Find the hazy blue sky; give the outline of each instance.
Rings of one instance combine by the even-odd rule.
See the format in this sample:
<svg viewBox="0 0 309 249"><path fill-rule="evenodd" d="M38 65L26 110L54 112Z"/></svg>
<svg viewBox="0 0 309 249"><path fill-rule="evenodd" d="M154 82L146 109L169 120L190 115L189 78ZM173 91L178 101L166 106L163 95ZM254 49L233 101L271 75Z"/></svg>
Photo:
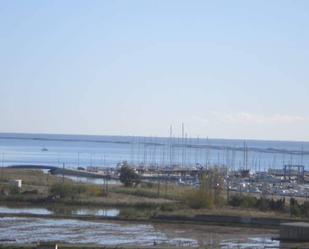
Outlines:
<svg viewBox="0 0 309 249"><path fill-rule="evenodd" d="M178 0L146 1L100 1L29 1L0 0L0 132L13 132L144 135L168 136L170 124L174 126L175 133L180 133L181 122L185 123L187 135L206 137L276 139L309 140L309 1L260 0L252 1L182 1Z"/></svg>

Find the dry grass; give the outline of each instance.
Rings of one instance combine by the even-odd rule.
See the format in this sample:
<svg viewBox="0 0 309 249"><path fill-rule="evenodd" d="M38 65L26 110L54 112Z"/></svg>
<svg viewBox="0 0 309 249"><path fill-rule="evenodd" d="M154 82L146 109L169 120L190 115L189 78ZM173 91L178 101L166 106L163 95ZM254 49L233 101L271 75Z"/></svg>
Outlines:
<svg viewBox="0 0 309 249"><path fill-rule="evenodd" d="M160 183L159 196L158 195L158 184L143 184L136 188L127 188L120 186L116 186L110 185L110 191L107 197L105 196L100 196L101 192L98 186L87 185L87 191L73 201L69 199L59 200L60 203L82 205L109 206L152 207L163 205L171 205L176 204L184 200L185 193L193 189L192 187ZM15 179L23 179L23 190L31 190L36 189L41 194L49 195L48 194L49 187L54 184L62 182L62 177L44 174L42 170L12 169L2 168L4 169L0 169L0 183ZM171 211L159 211L163 214L191 216L207 214L220 215L246 216L257 217L279 217L286 218L290 215L287 213L281 213L269 211L264 212L253 209L246 209L229 207L225 207L210 209L195 209L185 208L183 204L181 209L178 208ZM31 202L31 198L35 198L37 196L20 196L23 197L20 201L27 201ZM71 183L78 184L69 179L65 178L64 181L67 183Z"/></svg>
<svg viewBox="0 0 309 249"><path fill-rule="evenodd" d="M43 186L49 186L63 181L62 177L57 176L53 175L47 174L40 170L26 169L17 169L4 168L0 169L0 182L6 182L10 180L18 179L22 179L24 185ZM72 183L72 180L66 179L65 177L64 181L68 183Z"/></svg>
<svg viewBox="0 0 309 249"><path fill-rule="evenodd" d="M160 198L155 198L141 197L130 195L119 193L109 193L107 197L97 197L83 196L76 200L77 204L81 204L101 206L107 206L128 207L154 207L159 206L163 204L171 204L174 202L172 201ZM71 201L70 199L69 202Z"/></svg>
<svg viewBox="0 0 309 249"><path fill-rule="evenodd" d="M162 198L152 198L145 196L141 196L130 194L133 189L130 189L119 186L110 186L111 192L106 196L101 186L74 182L70 179L64 178L65 184L73 184L77 185L81 184L85 187L85 191L72 200L71 198L64 198L56 202L73 205L75 204L80 205L111 206L129 206L133 207L137 206L146 207L158 206L162 204L174 203L172 201ZM47 174L40 170L22 169L12 169L4 168L0 170L0 184L8 182L9 180L22 179L23 183L22 191L33 190L37 190L39 194L37 195L21 195L5 197L9 201L15 201L36 202L39 196L41 200L48 197L50 187L56 184L62 183L63 180L61 176L58 176ZM113 192L115 188L119 188L119 194L117 191ZM154 188L149 190L149 192L153 192Z"/></svg>
<svg viewBox="0 0 309 249"><path fill-rule="evenodd" d="M110 191L114 193L119 193L123 194L136 196L141 197L156 198L160 198L164 199L181 201L184 197L184 195L188 190L192 190L192 187L186 186L181 186L174 184L162 184L162 182L158 188L158 184L141 184L140 186L128 188L129 187L117 186L111 186Z"/></svg>
<svg viewBox="0 0 309 249"><path fill-rule="evenodd" d="M290 218L288 213L270 211L264 212L255 209L243 208L236 208L225 206L227 207L222 207L218 208L218 207L210 209L190 209L188 208L175 210L170 212L161 212L161 214L170 215L178 215L182 216L193 217L196 215L219 215L232 216L253 217L275 218Z"/></svg>
<svg viewBox="0 0 309 249"><path fill-rule="evenodd" d="M0 168L0 185L5 184L11 180L20 179L22 180L22 192L32 191L34 190L38 192L41 196L43 195L48 196L50 187L57 183L74 184L80 184L78 183L74 183L73 180L67 178L63 178L60 176L53 175L44 173L42 170L30 169L20 169L4 168ZM30 197L25 199L32 199Z"/></svg>

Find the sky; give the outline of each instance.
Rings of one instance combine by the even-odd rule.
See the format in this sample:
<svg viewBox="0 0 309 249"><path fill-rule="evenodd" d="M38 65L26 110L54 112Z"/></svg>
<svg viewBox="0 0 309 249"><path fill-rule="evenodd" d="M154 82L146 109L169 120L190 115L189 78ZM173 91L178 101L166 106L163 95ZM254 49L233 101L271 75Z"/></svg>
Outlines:
<svg viewBox="0 0 309 249"><path fill-rule="evenodd" d="M191 137L226 138L309 141L309 78L308 74L309 42L309 1L304 0L204 1L160 0L120 1L36 0L0 0L0 132L76 134L168 136L171 124L175 135L181 134L181 123L185 124L185 132Z"/></svg>

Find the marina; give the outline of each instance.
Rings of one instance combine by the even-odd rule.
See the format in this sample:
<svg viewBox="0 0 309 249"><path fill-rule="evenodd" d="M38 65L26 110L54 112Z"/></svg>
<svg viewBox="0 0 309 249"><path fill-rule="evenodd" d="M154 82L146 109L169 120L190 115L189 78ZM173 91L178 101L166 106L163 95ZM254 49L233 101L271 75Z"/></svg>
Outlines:
<svg viewBox="0 0 309 249"><path fill-rule="evenodd" d="M232 171L224 167L216 167L207 169L203 168L181 168L177 167L171 168L162 168L146 167L142 166L133 168L141 177L142 181L146 182L150 182L163 185L169 183L199 187L201 183L200 181L203 174L207 174L210 170L215 169L219 170L223 179L221 188L231 193L248 194L252 194L259 197L264 196L280 198L286 198L299 197L307 200L309 196L309 173L304 171L301 175L296 171L287 173L283 170L271 169L267 172L253 172L241 170L236 171ZM120 184L119 178L119 174L120 167L111 168L91 169L92 171L72 169L65 169L54 167L49 171L44 171L48 174L53 174L62 176L71 179L76 182L100 185L106 186L111 185ZM47 166L18 165L20 166L12 166L7 168L20 169L45 169Z"/></svg>
<svg viewBox="0 0 309 249"><path fill-rule="evenodd" d="M124 0L86 1L32 0L28 1L0 0L0 183L0 249L283 249L309 249L309 88L308 79L309 1L230 1L176 0L162 1Z"/></svg>
<svg viewBox="0 0 309 249"><path fill-rule="evenodd" d="M175 137L171 131L170 137L165 138L151 137L74 136L70 135L9 134L1 134L0 143L1 167L26 167L48 170L53 174L63 175L82 182L92 182L100 185L104 183L104 179L111 184L117 183L121 162L126 161L142 176L144 181L163 182L173 182L178 184L199 185L199 178L202 173L212 168L221 168L224 172L224 188L236 192L274 195L284 197L292 196L307 198L308 194L307 178L309 174L307 166L308 160L309 143L305 142L301 143L291 142L242 140L197 139L189 138L184 134L180 137ZM302 172L298 172L293 168L284 169L285 165L302 165ZM241 176L240 172L245 172L246 170L250 173L245 177Z"/></svg>

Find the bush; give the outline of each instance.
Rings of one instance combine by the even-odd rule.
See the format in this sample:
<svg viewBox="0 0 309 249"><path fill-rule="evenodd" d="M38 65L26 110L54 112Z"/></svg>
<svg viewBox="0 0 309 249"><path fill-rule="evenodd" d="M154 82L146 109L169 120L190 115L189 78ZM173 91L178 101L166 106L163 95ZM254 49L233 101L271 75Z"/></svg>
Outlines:
<svg viewBox="0 0 309 249"><path fill-rule="evenodd" d="M139 186L143 187L148 188L150 189L155 187L155 184L151 182L144 182L146 183L143 183Z"/></svg>
<svg viewBox="0 0 309 249"><path fill-rule="evenodd" d="M126 187L130 187L134 185L137 186L140 182L140 176L135 172L133 168L130 167L126 161L125 162L124 161L120 170L120 180Z"/></svg>
<svg viewBox="0 0 309 249"><path fill-rule="evenodd" d="M179 207L179 205L174 204L170 204L164 203L166 204L162 204L160 207L160 210L163 211L167 211L169 212L177 210Z"/></svg>
<svg viewBox="0 0 309 249"><path fill-rule="evenodd" d="M291 216L299 217L303 216L302 215L301 205L299 204L298 203L296 199L292 198L290 200L290 212Z"/></svg>
<svg viewBox="0 0 309 249"><path fill-rule="evenodd" d="M214 205L214 199L212 195L201 189L197 189L199 190L192 190L185 193L185 201L188 206L195 209L206 208L212 208Z"/></svg>
<svg viewBox="0 0 309 249"><path fill-rule="evenodd" d="M68 197L73 198L80 194L84 193L86 191L86 187L82 185L77 185L65 183L56 183L51 186L49 191L51 195L55 196L59 196L60 198L64 198Z"/></svg>
<svg viewBox="0 0 309 249"><path fill-rule="evenodd" d="M5 184L6 185L1 185L0 188L0 194L5 195L15 195L20 193L20 189L15 185Z"/></svg>
<svg viewBox="0 0 309 249"><path fill-rule="evenodd" d="M256 197L244 196L239 195L235 195L235 196L230 197L228 204L235 207L240 207L249 208L256 207L257 203L257 199Z"/></svg>
<svg viewBox="0 0 309 249"><path fill-rule="evenodd" d="M296 199L292 198L290 200L290 212L291 216L298 217L302 217L309 218L309 202L307 201L306 200L303 204L299 204Z"/></svg>
<svg viewBox="0 0 309 249"><path fill-rule="evenodd" d="M39 191L36 189L32 189L34 190L27 190L22 192L23 195L35 195L39 194Z"/></svg>
<svg viewBox="0 0 309 249"><path fill-rule="evenodd" d="M276 201L273 199L270 200L269 205L270 209L272 210L283 211L285 208L285 198L281 199L280 199Z"/></svg>
<svg viewBox="0 0 309 249"><path fill-rule="evenodd" d="M186 203L189 207L197 209L200 208L211 208L214 206L222 205L223 202L222 193L224 186L224 173L218 168L214 168L207 171L203 173L200 177L200 186L198 190L193 190L189 191L184 194L184 199Z"/></svg>
<svg viewBox="0 0 309 249"><path fill-rule="evenodd" d="M309 202L307 201L306 200L303 204L303 213L304 217L309 217Z"/></svg>
<svg viewBox="0 0 309 249"><path fill-rule="evenodd" d="M8 188L9 192L11 195L15 195L20 193L20 189L15 185L9 185Z"/></svg>
<svg viewBox="0 0 309 249"><path fill-rule="evenodd" d="M273 202L273 200L269 200L265 198L260 197L262 198L257 199L257 201L255 205L255 208L260 209L258 210L264 211L271 210L271 202Z"/></svg>
<svg viewBox="0 0 309 249"><path fill-rule="evenodd" d="M154 215L154 210L147 208L122 208L124 209L120 209L119 217L126 218L136 219L143 218L148 218Z"/></svg>
<svg viewBox="0 0 309 249"><path fill-rule="evenodd" d="M262 211L270 210L277 211L283 211L285 207L285 199L274 200L274 199L258 198L251 196L236 195L229 198L229 205L236 207L250 208L254 208L258 209Z"/></svg>
<svg viewBox="0 0 309 249"><path fill-rule="evenodd" d="M86 194L90 196L96 196L94 197L104 196L106 194L102 187L103 186L88 186L86 189Z"/></svg>

